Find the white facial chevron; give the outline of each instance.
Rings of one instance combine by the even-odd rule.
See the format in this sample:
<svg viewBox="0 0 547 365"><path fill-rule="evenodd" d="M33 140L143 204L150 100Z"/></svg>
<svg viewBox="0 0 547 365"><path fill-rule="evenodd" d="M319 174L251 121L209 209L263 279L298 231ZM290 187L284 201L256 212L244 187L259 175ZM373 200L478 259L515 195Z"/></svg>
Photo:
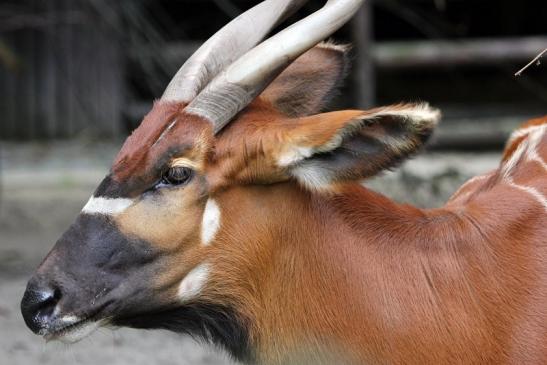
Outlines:
<svg viewBox="0 0 547 365"><path fill-rule="evenodd" d="M122 212L134 203L133 199L121 198L112 198L96 197L92 196L83 208L81 213L90 214L117 215Z"/></svg>
<svg viewBox="0 0 547 365"><path fill-rule="evenodd" d="M202 221L201 230L201 237L203 245L208 245L212 241L216 234L220 226L221 213L219 208L216 202L212 199L208 199L205 208Z"/></svg>

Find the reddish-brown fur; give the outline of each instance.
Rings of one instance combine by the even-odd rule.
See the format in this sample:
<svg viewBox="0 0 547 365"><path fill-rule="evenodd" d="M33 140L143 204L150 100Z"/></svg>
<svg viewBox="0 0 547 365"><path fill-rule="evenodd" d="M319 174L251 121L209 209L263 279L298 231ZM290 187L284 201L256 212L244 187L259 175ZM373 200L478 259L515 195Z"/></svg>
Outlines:
<svg viewBox="0 0 547 365"><path fill-rule="evenodd" d="M103 323L141 328L165 328L204 337L224 347L237 358L264 365L301 364L547 364L547 117L534 119L512 134L498 168L465 184L442 208L425 210L395 202L360 185L360 181L395 166L418 150L429 138L441 114L426 104L401 104L364 111L348 110L318 114L336 90L347 69L346 47L321 43L292 63L260 95L217 134L210 121L191 112L217 118L226 101L213 91L208 96L218 110L214 113L202 113L204 107L188 108L181 102L158 102L122 148L109 174L29 282L21 307L26 324L37 334L75 342Z"/></svg>
<svg viewBox="0 0 547 365"><path fill-rule="evenodd" d="M547 256L547 211L534 197L505 183L499 169L465 188L466 199L452 198L445 208L428 210L398 204L355 183L340 183L330 192L314 193L298 186L264 160L254 161L253 156L270 156L250 153L264 142L262 125L274 122L279 116L258 101L217 138L214 154L204 168L211 195L222 209L222 226L212 246L181 246L176 273L206 260L213 271L200 300L232 304L250 328L251 338L259 361L268 364L301 362L308 363L421 364L544 363L547 359ZM516 182L533 186L547 196L547 174L531 162L521 161L512 172ZM543 134L539 152L547 160L547 134ZM170 269L165 275L175 283L180 276ZM255 184L266 180L280 183L262 186ZM276 133L273 124L266 131Z"/></svg>
<svg viewBox="0 0 547 365"><path fill-rule="evenodd" d="M222 229L215 247L206 256L215 270L211 280L223 300L234 301L244 317L249 318L260 358L267 363L280 363L309 350L333 360L373 364L516 363L544 363L547 359L547 224L547 209L526 193L498 181L475 188L481 192L464 203L453 202L442 209L424 210L395 203L354 183L340 186L334 194L313 194L289 183L263 187L231 187L215 197L222 208ZM530 182L546 196L547 192L547 173L521 163L514 172L529 178L519 182ZM547 133L542 140L542 156L547 159ZM210 300L220 300L213 295Z"/></svg>
<svg viewBox="0 0 547 365"><path fill-rule="evenodd" d="M421 145L420 128L410 122L411 129L376 152L381 160L369 166L355 165L355 173L318 190L296 183L289 168L279 167L279 154L288 146L321 147L350 123L377 111L344 111L308 117L308 108L301 112L275 105L289 85L275 84L214 138L207 122L185 113L183 106L157 104L138 131L127 141L114 166L115 179L122 180L144 175L171 146L185 145L185 152L168 157L184 157L195 162L197 178L185 188L166 190L154 204L139 202L115 219L124 234L139 236L170 254L171 262L156 279L158 287L167 288L166 297L177 298L177 285L194 266L205 261L212 270L196 301L231 305L248 328L252 349L259 364L309 363L412 364L547 364L547 208L523 187L529 187L547 197L547 172L539 163L527 160L526 150L515 145L525 143L529 135L513 140L508 146L498 169L465 185L442 209L424 210L394 202L361 186L355 177L365 178L412 152ZM206 200L214 198L221 210L221 226L212 243L200 245L199 222ZM389 137L390 117L377 117L360 127L367 140ZM547 133L542 133L536 153L547 161ZM163 142L155 143L173 118L180 120ZM516 152L524 153L513 166L510 162ZM402 111L406 106L394 106L383 111ZM323 99L321 88L310 104ZM530 123L534 125L547 124L547 117ZM158 229L143 229L156 220Z"/></svg>

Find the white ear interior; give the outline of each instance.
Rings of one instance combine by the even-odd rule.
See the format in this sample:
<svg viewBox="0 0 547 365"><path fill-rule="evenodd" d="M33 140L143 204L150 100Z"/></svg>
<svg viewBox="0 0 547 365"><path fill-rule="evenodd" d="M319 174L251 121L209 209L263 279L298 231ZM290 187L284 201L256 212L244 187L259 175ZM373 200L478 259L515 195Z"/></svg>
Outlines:
<svg viewBox="0 0 547 365"><path fill-rule="evenodd" d="M424 142L424 138L430 135L440 118L441 114L439 110L431 107L426 103L418 104L402 104L378 108L358 114L344 123L332 136L327 136L328 141L320 145L311 146L303 146L295 145L287 146L277 159L277 165L281 168L286 168L294 178L307 188L320 191L329 190L336 181L358 180L372 176L384 169L396 166L398 162L415 152ZM363 146L367 145L367 140L374 141L383 148L375 154L364 147L360 148L358 143L354 143L362 134ZM397 126L401 130L391 133L389 128L383 132L381 128L373 128L384 124ZM376 166L380 166L377 171L368 171L362 167L367 163ZM327 158L318 156L322 153L332 153L335 157L329 162ZM343 155L349 163L337 165L335 160L340 161ZM356 166L353 172L349 166ZM322 122L328 123L326 117Z"/></svg>

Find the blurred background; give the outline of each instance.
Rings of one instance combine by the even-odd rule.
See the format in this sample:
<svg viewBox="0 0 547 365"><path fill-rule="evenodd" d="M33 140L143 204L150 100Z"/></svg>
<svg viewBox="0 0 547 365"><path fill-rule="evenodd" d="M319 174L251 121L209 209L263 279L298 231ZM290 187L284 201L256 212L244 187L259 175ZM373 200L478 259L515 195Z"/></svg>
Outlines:
<svg viewBox="0 0 547 365"><path fill-rule="evenodd" d="M169 333L125 330L104 331L71 348L53 344L46 345L26 329L17 307L28 275L70 223L108 169L111 160L130 131L135 128L185 59L218 28L259 1L243 0L0 0L0 364L100 364L228 364L229 360L213 349ZM511 130L530 117L547 114L547 66L534 63L519 76L514 74L547 47L547 1L473 0L369 0L354 19L331 38L340 43L352 43L352 69L339 96L333 102L330 109L368 107L404 101L428 101L443 110L444 120L425 153L396 170L366 183L399 201L430 207L442 204L465 179L496 167L503 144ZM312 0L285 24L290 23L321 7L324 1Z"/></svg>

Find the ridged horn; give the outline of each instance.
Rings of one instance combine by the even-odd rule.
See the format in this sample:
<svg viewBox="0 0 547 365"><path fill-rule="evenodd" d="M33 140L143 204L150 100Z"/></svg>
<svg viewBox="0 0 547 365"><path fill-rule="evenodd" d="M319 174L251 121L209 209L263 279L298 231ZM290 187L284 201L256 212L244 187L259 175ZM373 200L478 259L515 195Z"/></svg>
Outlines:
<svg viewBox="0 0 547 365"><path fill-rule="evenodd" d="M299 56L332 34L348 21L360 7L364 0L329 0L322 8L266 40L243 55L218 75L190 102L184 111L206 118L211 122L215 133L221 130L235 115L249 104L277 75Z"/></svg>
<svg viewBox="0 0 547 365"><path fill-rule="evenodd" d="M180 68L167 87L161 99L165 101L171 101L190 102L219 72L261 41L274 27L300 8L308 0L266 0L238 16L222 28L201 46Z"/></svg>

